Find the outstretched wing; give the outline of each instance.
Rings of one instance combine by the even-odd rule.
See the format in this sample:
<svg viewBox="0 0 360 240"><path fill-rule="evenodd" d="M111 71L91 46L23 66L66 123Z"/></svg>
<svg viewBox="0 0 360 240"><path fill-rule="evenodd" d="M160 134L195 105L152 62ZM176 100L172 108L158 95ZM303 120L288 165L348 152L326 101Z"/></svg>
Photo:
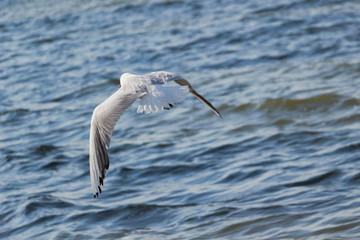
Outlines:
<svg viewBox="0 0 360 240"><path fill-rule="evenodd" d="M135 94L126 94L121 88L102 103L95 108L92 116L91 123L89 145L89 155L90 175L92 188L94 197L98 196L98 192L102 193L100 186L103 185L103 181L105 177L105 173L109 166L109 161L108 150L113 130L118 120L122 114L139 96Z"/></svg>
<svg viewBox="0 0 360 240"><path fill-rule="evenodd" d="M162 71L157 71L159 72L153 72L149 74L145 75L145 78L151 81L151 83L156 85L168 83L168 82L173 81L183 87L187 87L189 92L193 94L195 97L201 101L213 111L217 116L221 117L221 115L219 111L207 100L194 89L188 81L181 77L181 76L174 73ZM154 103L159 103L156 101L156 97L151 94L147 94L142 100L142 102L138 108L138 112L153 112L153 111L150 107L146 107L149 109L144 109L146 105L147 106L158 106ZM148 96L148 98L145 97Z"/></svg>

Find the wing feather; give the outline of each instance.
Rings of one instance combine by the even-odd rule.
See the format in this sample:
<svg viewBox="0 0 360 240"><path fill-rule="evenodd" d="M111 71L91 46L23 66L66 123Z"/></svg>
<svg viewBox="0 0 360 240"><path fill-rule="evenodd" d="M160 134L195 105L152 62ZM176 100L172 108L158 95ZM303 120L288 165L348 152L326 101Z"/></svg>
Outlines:
<svg viewBox="0 0 360 240"><path fill-rule="evenodd" d="M100 186L103 185L103 180L104 180L106 171L109 167L109 163L108 149L110 145L111 137L114 128L118 120L122 114L139 96L136 94L126 94L121 88L98 106L94 110L91 122L89 148L89 155L90 175L92 188L94 197L98 196L98 192L102 192Z"/></svg>
<svg viewBox="0 0 360 240"><path fill-rule="evenodd" d="M169 109L171 104L173 107L173 104L181 102L185 98L189 91L189 88L186 86L170 86L152 85L147 88L147 92L142 99L138 107L137 113L145 112L146 113L157 112L165 109Z"/></svg>

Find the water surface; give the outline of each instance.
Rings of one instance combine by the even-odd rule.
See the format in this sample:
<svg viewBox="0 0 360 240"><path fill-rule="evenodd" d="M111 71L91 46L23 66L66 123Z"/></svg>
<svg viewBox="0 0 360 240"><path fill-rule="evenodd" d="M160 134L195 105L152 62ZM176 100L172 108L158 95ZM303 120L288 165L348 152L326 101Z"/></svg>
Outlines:
<svg viewBox="0 0 360 240"><path fill-rule="evenodd" d="M360 175L359 171L360 99L360 38L360 2L327 0L236 1L148 0L126 1L28 1L17 0L0 2L0 176L0 238L23 239L312 239L360 239ZM100 198L92 199L88 162L88 138L92 109L117 90L119 76L126 71L141 74L158 70L165 70L179 73L186 78L222 112L223 119L218 118L200 102L190 96L172 110L157 114L136 114L136 103L122 116L115 129L110 149L110 166Z"/></svg>

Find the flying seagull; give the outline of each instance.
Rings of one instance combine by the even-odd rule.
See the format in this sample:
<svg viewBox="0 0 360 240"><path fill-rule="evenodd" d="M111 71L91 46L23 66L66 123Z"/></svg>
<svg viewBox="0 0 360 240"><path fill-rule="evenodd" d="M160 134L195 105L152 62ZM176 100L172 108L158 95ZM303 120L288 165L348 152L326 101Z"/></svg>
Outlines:
<svg viewBox="0 0 360 240"><path fill-rule="evenodd" d="M90 176L94 198L96 198L101 190L105 176L105 172L109 167L109 162L108 149L110 145L111 136L115 125L120 117L127 108L139 98L141 99L140 104L137 110L138 113L147 113L156 112L164 110L169 110L177 103L181 102L186 96L190 92L197 98L210 108L217 116L221 117L219 111L208 101L202 96L194 90L189 82L180 76L173 73L163 71L159 71L143 75L136 75L128 73L124 73L120 78L120 84L119 89L103 102L94 109L91 121L89 144L89 154ZM171 80L181 86L163 86Z"/></svg>

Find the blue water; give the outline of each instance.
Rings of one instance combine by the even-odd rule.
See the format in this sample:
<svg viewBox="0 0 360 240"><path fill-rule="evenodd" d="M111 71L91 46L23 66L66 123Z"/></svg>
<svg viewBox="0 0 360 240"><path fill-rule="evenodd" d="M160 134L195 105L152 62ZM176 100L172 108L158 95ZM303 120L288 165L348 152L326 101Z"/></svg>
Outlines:
<svg viewBox="0 0 360 240"><path fill-rule="evenodd" d="M5 239L339 239L360 239L360 57L360 2L337 0L282 0L278 1L242 0L210 0L206 1L174 0L37 1L5 0L0 3L0 238ZM165 70L181 74L223 114L222 120L190 95L172 110L156 114L136 114L137 102L125 112L115 128L110 149L110 166L99 199L92 198L88 161L88 140L91 114L96 106L118 89L120 75L125 72L142 74L157 70Z"/></svg>

